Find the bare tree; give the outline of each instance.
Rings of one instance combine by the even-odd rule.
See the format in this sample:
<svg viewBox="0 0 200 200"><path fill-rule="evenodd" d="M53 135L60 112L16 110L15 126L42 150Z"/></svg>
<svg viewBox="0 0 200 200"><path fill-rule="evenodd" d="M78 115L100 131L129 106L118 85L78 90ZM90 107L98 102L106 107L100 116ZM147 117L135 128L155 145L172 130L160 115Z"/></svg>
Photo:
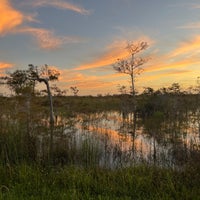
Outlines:
<svg viewBox="0 0 200 200"><path fill-rule="evenodd" d="M136 58L136 55L147 48L148 46L147 42L145 42L141 41L143 42L133 43L129 43L127 47L126 47L129 52L129 57L125 59L118 59L117 63L115 63L113 67L117 72L127 74L130 76L131 80L131 94L133 98L132 99L131 105L133 109L133 130L131 131L133 138L133 147L132 145L133 155L134 155L135 150L135 146L134 142L136 127L136 109L135 88L135 84L134 84L136 76L140 74L143 70L142 65L148 61L146 60L148 59L137 56ZM124 116L124 112L123 110L123 114Z"/></svg>
<svg viewBox="0 0 200 200"><path fill-rule="evenodd" d="M136 76L140 74L143 70L141 66L148 61L146 60L148 59L140 57L136 57L136 54L146 49L148 46L147 42L139 42L137 43L129 43L127 47L127 51L128 50L130 54L129 58L125 59L118 59L117 63L115 63L113 67L116 71L121 73L128 74L131 78L131 93L134 98L135 95L135 84L134 84Z"/></svg>
<svg viewBox="0 0 200 200"><path fill-rule="evenodd" d="M74 96L77 96L79 91L79 89L75 86L73 87L72 85L70 88L72 93L73 93Z"/></svg>

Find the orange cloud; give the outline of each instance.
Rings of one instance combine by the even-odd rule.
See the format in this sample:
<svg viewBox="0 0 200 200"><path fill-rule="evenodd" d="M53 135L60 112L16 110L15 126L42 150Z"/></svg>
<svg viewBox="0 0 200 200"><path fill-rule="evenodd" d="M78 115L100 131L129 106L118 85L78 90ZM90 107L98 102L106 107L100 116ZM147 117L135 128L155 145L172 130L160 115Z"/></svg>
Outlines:
<svg viewBox="0 0 200 200"><path fill-rule="evenodd" d="M0 62L0 70L4 70L12 67L13 65L9 63Z"/></svg>
<svg viewBox="0 0 200 200"><path fill-rule="evenodd" d="M102 82L100 83L104 82L97 76L93 76L85 75L80 73L72 72L74 71L70 71L66 70L68 71L63 70L61 73L61 78L59 79L63 82L67 83L69 85L78 85L79 87L82 86L92 87L95 85L92 83Z"/></svg>
<svg viewBox="0 0 200 200"><path fill-rule="evenodd" d="M194 84L199 72L198 67L197 69L189 70L186 69L180 70L174 68L174 70L170 69L171 70L165 70L152 73L145 73L138 77L138 81L136 82L137 86L136 89L141 92L142 90L143 92L144 87L151 87L155 89L158 89L163 87L167 87L171 85L172 83L177 82L181 84L184 88L186 88L193 84Z"/></svg>
<svg viewBox="0 0 200 200"><path fill-rule="evenodd" d="M130 77L125 74L117 73L113 70L112 74L100 75L91 75L81 70L94 69L104 66L109 65L116 61L117 58L125 58L129 55L125 48L126 44L127 44L125 40L121 40L116 42L115 42L108 46L104 54L100 56L101 57L86 65L83 65L75 69L67 70L61 70L61 76L59 80L58 86L61 86L62 89L69 89L70 86L77 86L80 91L78 95L85 95L108 94L106 93L114 94L119 93L117 86L120 85L125 85L129 90L130 82ZM200 65L200 59L195 55L190 54L191 51L196 48L186 48L187 44L183 45L183 43L177 47L177 48L165 55L153 55L154 57L146 64L144 73L140 76L137 77L135 84L138 91L142 91L146 87L160 88L164 86L169 85L169 86L174 82L178 82L187 86L192 83L193 80L195 80L199 72L198 66ZM182 55L185 55L185 52L189 52L188 55L183 58ZM186 49L181 54L181 47ZM196 41L194 39L190 41ZM174 52L180 52L175 54Z"/></svg>
<svg viewBox="0 0 200 200"><path fill-rule="evenodd" d="M60 0L37 0L39 1L34 1L33 5L37 7L45 6L49 6L57 8L66 10L70 10L84 15L86 14L86 15L90 14L90 11L87 10L80 6L67 2Z"/></svg>
<svg viewBox="0 0 200 200"><path fill-rule="evenodd" d="M4 76L5 74L5 70L9 69L10 68L14 66L10 63L2 62L0 62L0 76Z"/></svg>
<svg viewBox="0 0 200 200"><path fill-rule="evenodd" d="M170 59L166 57L162 57L163 59L164 60L159 60L153 61L152 59L151 63L146 66L144 72L152 72L166 70L174 69L187 68L196 65L200 65L200 59L199 59L195 57L187 58L183 59L180 61L176 60L170 61Z"/></svg>
<svg viewBox="0 0 200 200"><path fill-rule="evenodd" d="M187 41L180 43L175 49L168 53L164 55L154 55L152 59L146 64L145 68L145 72L153 72L167 70L194 70L199 64L200 66L200 59L198 54L200 53L200 36L196 36L191 39Z"/></svg>
<svg viewBox="0 0 200 200"><path fill-rule="evenodd" d="M186 42L180 43L175 49L170 52L166 54L161 54L157 51L151 50L151 60L147 62L144 66L144 73L136 78L136 88L147 87L152 87L157 88L165 86L167 84L169 85L174 82L178 82L183 83L187 86L189 82L191 83L198 76L199 72L200 58L199 60L198 54L200 51L200 36L197 36ZM113 77L109 74L107 75L90 78L90 76L87 77L83 76L84 77L79 76L80 80L77 80L80 85L83 89L86 88L89 90L94 87L93 94L95 91L95 87L101 90L112 90L112 92L117 92L117 85L129 85L130 81L129 77L123 74L116 74L113 69ZM75 68L74 73L82 70L97 69L103 69L102 66L107 66L111 65L116 62L117 58L125 58L129 55L125 48L127 44L125 40L121 40L111 44L106 48L105 53L99 56L99 59L96 59L92 62Z"/></svg>
<svg viewBox="0 0 200 200"><path fill-rule="evenodd" d="M77 86L80 91L79 94L82 95L89 95L94 94L92 95L99 94L112 93L116 93L117 91L117 85L119 85L119 83L123 85L127 85L127 77L126 75L117 73L104 75L101 76L91 75L84 74L77 71L71 70L61 70L61 76L59 79L59 86L63 89L67 89L72 86ZM124 75L124 79L123 81L123 77Z"/></svg>
<svg viewBox="0 0 200 200"><path fill-rule="evenodd" d="M93 75L86 75L81 73L77 71L69 70L61 70L61 77L59 80L58 85L63 89L69 89L70 86L77 86L79 90L79 95L87 95L108 94L106 93L114 94L119 93L118 88L119 85L123 85L127 86L127 92L130 86L130 81L129 77L125 74L116 73L99 76ZM181 83L186 80L192 77L196 77L193 70L178 69L170 70L166 69L168 70L158 71L151 74L150 72L142 74L142 75L137 77L135 82L136 88L139 92L143 91L144 87L149 87L160 88L166 86L166 82L169 85L176 81Z"/></svg>
<svg viewBox="0 0 200 200"><path fill-rule="evenodd" d="M1 15L0 20L0 35L3 35L11 31L15 28L21 24L22 24L24 18L22 13L21 13L13 8L12 7L9 0L1 0L0 7L0 11Z"/></svg>
<svg viewBox="0 0 200 200"><path fill-rule="evenodd" d="M184 42L180 44L178 48L177 48L171 53L170 57L174 57L177 56L189 54L190 55L196 54L198 53L199 55L200 51L200 35L196 36L189 41Z"/></svg>
<svg viewBox="0 0 200 200"><path fill-rule="evenodd" d="M56 36L53 31L52 31L45 29L40 28L26 27L20 26L21 24L22 26L25 21L33 22L37 22L36 18L35 20L35 15L26 15L17 10L13 8L10 2L10 0L1 0L0 7L0 11L1 15L0 20L0 35L4 35L10 32L15 33L23 33L32 35L36 40L36 41L40 48L49 50L59 48L62 44L75 43L82 41L81 39L77 37L65 36ZM35 3L42 6L47 4L58 7L60 8L73 10L77 12L82 12L82 14L88 12L80 7L79 7L72 4L60 1L39 1Z"/></svg>
<svg viewBox="0 0 200 200"><path fill-rule="evenodd" d="M157 59L152 59L150 65L148 65L145 69L144 73L140 76L139 75L139 79L138 83L140 87L143 86L156 88L167 87L166 85L170 86L173 82L177 82L183 85L185 88L193 84L200 71L199 70L200 60L198 56L199 55L191 55L196 53L194 49L194 52L187 51L189 53L186 55L181 53L181 51L180 50L178 54L175 54L178 56L171 57L172 53L166 54L168 55L158 56ZM176 52L176 51L181 45L176 49L171 52ZM182 51L186 52L186 50Z"/></svg>
<svg viewBox="0 0 200 200"><path fill-rule="evenodd" d="M61 74L60 81L64 82L69 83L84 82L87 83L87 81L92 80L96 81L97 79L100 80L104 81L107 80L110 82L112 80L118 79L124 76L128 76L127 75L119 73L115 73L103 75L95 76L97 75L86 75L80 72L72 70L60 70Z"/></svg>
<svg viewBox="0 0 200 200"><path fill-rule="evenodd" d="M119 41L115 42L107 47L105 51L106 52L102 54L104 55L98 56L100 57L91 62L87 64L82 65L74 69L75 70L84 70L101 67L104 66L111 65L117 61L117 59L121 59L127 57L129 53L128 52L125 48L127 46L127 42L125 40L123 41Z"/></svg>
<svg viewBox="0 0 200 200"><path fill-rule="evenodd" d="M184 75L184 77L188 75L194 71L191 70L173 70L169 71L164 71L154 74L156 73L152 74L146 74L139 77L138 78L139 80L144 81L144 80L147 81L159 79L164 80L163 78L165 78L169 80L171 78L169 77L176 76L177 76L181 75L183 77Z"/></svg>
<svg viewBox="0 0 200 200"><path fill-rule="evenodd" d="M32 34L31 35L35 38L36 38L36 41L40 48L48 50L56 49L60 47L61 45L69 43L76 43L81 41L81 39L80 38L65 36L60 36L60 37L55 35L54 32L46 29L39 28L25 27L27 28L23 28L17 32Z"/></svg>
<svg viewBox="0 0 200 200"><path fill-rule="evenodd" d="M91 62L80 66L74 69L75 70L85 70L89 69L102 67L104 66L108 66L114 64L117 60L118 59L123 59L129 56L130 54L127 50L127 48L126 48L128 44L127 40L119 40L115 41L106 47L105 52L96 59L95 60ZM145 41L147 41L148 39L149 44L151 41L151 40L146 38L147 40L143 40ZM141 40L142 42L144 37L143 36ZM139 39L138 41L140 41Z"/></svg>
<svg viewBox="0 0 200 200"><path fill-rule="evenodd" d="M166 74L173 75L178 75L183 74L187 74L193 72L190 70L174 70L169 72Z"/></svg>

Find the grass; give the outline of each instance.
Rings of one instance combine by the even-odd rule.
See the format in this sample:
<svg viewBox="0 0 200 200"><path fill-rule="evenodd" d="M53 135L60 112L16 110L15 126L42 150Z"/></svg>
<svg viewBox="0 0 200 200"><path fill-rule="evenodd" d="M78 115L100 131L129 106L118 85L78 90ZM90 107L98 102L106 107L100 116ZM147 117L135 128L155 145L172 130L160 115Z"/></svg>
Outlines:
<svg viewBox="0 0 200 200"><path fill-rule="evenodd" d="M64 144L64 148L59 142L59 146L55 146L55 159L67 159L67 162L58 162L53 166L49 166L49 161L44 159L44 163L37 162L37 147L35 139L38 133L47 131L45 126L40 122L43 118L48 116L48 110L45 97L35 99L29 113L24 107L24 99L7 98L1 99L0 132L0 199L4 200L58 200L71 200L88 200L107 200L112 199L116 200L121 199L126 200L139 199L157 200L161 199L168 200L174 199L187 200L200 200L200 176L199 149L191 151L190 159L187 160L188 166L185 166L180 170L165 169L145 164L128 168L112 169L114 170L97 167L96 161L99 155L97 143L94 143L89 140L85 140L81 149L76 151L73 141L68 138L69 144L73 147L70 151L68 143ZM119 109L120 99L112 97L103 98L85 97L69 97L63 98L56 98L54 102L58 113L63 112L63 116L81 112L88 114L93 112ZM160 116L153 116L150 126L156 121L160 120ZM185 156L184 151L182 151L181 158ZM78 160L77 166L70 166L70 164L76 164ZM158 110L156 114L160 114ZM29 118L26 117L30 114Z"/></svg>
<svg viewBox="0 0 200 200"><path fill-rule="evenodd" d="M92 199L107 200L112 199L116 200L121 199L125 200L140 199L167 199L196 200L200 199L200 177L199 170L188 168L183 171L174 171L170 169L164 169L142 165L140 166L114 170L96 168L92 168L62 167L45 168L40 166L22 164L11 167L0 165L0 199L34 200L45 199L51 200L56 199L62 200L67 199L77 200L81 199L86 200Z"/></svg>

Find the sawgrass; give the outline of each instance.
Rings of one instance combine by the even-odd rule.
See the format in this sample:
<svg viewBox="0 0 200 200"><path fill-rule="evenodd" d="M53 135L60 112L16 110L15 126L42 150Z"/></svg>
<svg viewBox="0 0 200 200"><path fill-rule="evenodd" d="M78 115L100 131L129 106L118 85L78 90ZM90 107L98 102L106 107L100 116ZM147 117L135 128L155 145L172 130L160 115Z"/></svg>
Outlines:
<svg viewBox="0 0 200 200"><path fill-rule="evenodd" d="M9 166L0 165L0 199L5 199L34 200L39 199L49 200L58 199L70 199L74 200L83 199L117 199L121 199L125 200L132 199L192 199L196 200L200 199L200 178L199 169L190 167L180 171L175 171L171 169L165 169L144 165L126 168L112 170L99 168L78 168L74 166L56 167L42 167L38 165L19 164L21 165Z"/></svg>

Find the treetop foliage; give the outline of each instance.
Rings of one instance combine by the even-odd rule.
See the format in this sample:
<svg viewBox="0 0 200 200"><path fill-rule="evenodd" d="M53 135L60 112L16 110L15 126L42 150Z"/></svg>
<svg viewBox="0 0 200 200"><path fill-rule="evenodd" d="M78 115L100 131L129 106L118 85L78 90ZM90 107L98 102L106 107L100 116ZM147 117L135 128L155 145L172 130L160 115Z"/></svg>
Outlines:
<svg viewBox="0 0 200 200"><path fill-rule="evenodd" d="M29 68L25 70L17 70L13 72L9 72L6 76L0 78L2 84L6 84L11 90L15 92L16 95L20 95L28 93L32 93L33 95L37 81L40 82L56 81L59 78L60 74L59 70L58 70L55 68L50 67L46 65L42 66L43 67L38 67L31 64L29 64Z"/></svg>
<svg viewBox="0 0 200 200"><path fill-rule="evenodd" d="M128 59L118 59L116 63L113 67L117 72L128 74L132 76L134 75L138 75L144 70L139 66L141 66L149 60L146 58L139 57L135 57L136 54L144 50L149 46L147 42L141 41L143 42L133 43L129 43L126 48L129 52L131 57Z"/></svg>

